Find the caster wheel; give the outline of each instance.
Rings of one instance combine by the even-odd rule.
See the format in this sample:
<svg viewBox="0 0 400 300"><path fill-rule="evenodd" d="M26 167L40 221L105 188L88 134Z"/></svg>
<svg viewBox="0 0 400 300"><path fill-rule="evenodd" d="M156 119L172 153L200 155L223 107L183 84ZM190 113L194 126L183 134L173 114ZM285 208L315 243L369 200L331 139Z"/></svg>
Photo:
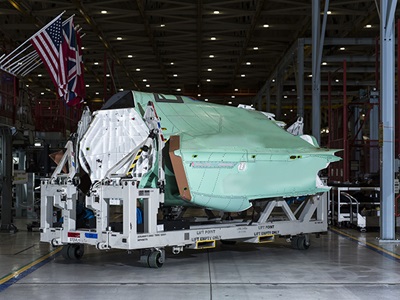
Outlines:
<svg viewBox="0 0 400 300"><path fill-rule="evenodd" d="M163 266L164 260L160 251L152 251L148 256L148 266L151 268L160 268Z"/></svg>
<svg viewBox="0 0 400 300"><path fill-rule="evenodd" d="M75 260L79 260L83 257L84 253L84 247L83 245L75 244L73 245L69 245L68 254L70 258Z"/></svg>
<svg viewBox="0 0 400 300"><path fill-rule="evenodd" d="M83 257L84 253L84 246L82 245L77 244L73 244L71 245L67 245L62 247L61 254L65 259L70 260L70 259L75 260L79 260Z"/></svg>
<svg viewBox="0 0 400 300"><path fill-rule="evenodd" d="M310 247L310 243L304 235L302 235L298 236L292 237L291 244L294 249L302 250L306 250Z"/></svg>

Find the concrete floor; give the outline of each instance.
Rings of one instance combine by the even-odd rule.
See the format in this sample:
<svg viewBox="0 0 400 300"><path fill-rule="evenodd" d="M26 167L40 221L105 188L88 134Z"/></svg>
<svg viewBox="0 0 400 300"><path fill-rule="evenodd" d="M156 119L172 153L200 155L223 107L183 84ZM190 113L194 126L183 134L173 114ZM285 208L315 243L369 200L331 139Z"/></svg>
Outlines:
<svg viewBox="0 0 400 300"><path fill-rule="evenodd" d="M28 232L23 224L24 220L20 220L19 230L16 234L0 233L0 299L132 299L216 299L359 299L400 299L400 243L378 243L379 232L361 233L352 229L333 229L319 238L312 236L310 249L302 251L293 249L284 239L278 239L273 243L253 245L255 244L219 245L213 250L186 250L178 255L173 255L168 249L165 265L160 269L149 269L138 263L138 253L128 254L121 250L100 251L92 247L86 247L84 256L80 262L65 261L60 253L48 244L39 243L39 232Z"/></svg>

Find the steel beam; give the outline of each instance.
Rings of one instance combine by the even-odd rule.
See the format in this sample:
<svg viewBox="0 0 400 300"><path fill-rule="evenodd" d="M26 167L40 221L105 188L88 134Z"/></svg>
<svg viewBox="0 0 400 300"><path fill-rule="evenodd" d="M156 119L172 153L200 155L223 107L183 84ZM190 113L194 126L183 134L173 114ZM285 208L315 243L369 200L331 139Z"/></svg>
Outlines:
<svg viewBox="0 0 400 300"><path fill-rule="evenodd" d="M394 188L394 124L395 118L394 114L395 110L395 87L394 83L395 77L395 34L394 17L397 4L397 0L380 0L381 14L380 26L381 50L381 102L382 140L381 179L381 215L380 224L381 222L380 235L381 241L395 241L395 228L394 203L395 199Z"/></svg>

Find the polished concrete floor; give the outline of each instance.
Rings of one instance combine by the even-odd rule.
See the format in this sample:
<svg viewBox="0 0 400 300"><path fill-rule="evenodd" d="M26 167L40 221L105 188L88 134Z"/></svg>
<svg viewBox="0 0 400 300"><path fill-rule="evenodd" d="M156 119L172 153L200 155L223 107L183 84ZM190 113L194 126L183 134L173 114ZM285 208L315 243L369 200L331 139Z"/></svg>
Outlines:
<svg viewBox="0 0 400 300"><path fill-rule="evenodd" d="M159 269L147 268L138 263L138 253L128 254L121 250L99 251L92 247L85 247L85 254L81 261L74 262L64 260L57 249L39 241L39 232L27 232L23 225L24 220L19 220L19 230L16 234L0 233L0 300L35 299L139 299L143 300L172 299L327 299L400 299L400 243L379 243L379 232L361 233L352 229L331 229L319 238L312 236L310 249L304 251L292 249L284 239L277 239L274 243L256 244L219 245L213 250L186 250L178 255L173 255L169 250L164 266Z"/></svg>

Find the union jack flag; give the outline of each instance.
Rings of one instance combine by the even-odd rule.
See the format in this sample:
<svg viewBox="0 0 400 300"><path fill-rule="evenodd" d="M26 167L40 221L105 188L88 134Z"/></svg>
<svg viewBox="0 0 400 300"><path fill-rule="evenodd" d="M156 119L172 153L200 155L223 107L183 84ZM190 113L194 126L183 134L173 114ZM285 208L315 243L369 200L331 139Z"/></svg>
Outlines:
<svg viewBox="0 0 400 300"><path fill-rule="evenodd" d="M62 58L61 63L65 71L66 85L62 86L64 99L69 106L79 105L85 96L85 87L83 73L83 65L81 47L81 41L79 33L75 30L73 20L71 19L63 25L63 40L61 48L62 54Z"/></svg>

